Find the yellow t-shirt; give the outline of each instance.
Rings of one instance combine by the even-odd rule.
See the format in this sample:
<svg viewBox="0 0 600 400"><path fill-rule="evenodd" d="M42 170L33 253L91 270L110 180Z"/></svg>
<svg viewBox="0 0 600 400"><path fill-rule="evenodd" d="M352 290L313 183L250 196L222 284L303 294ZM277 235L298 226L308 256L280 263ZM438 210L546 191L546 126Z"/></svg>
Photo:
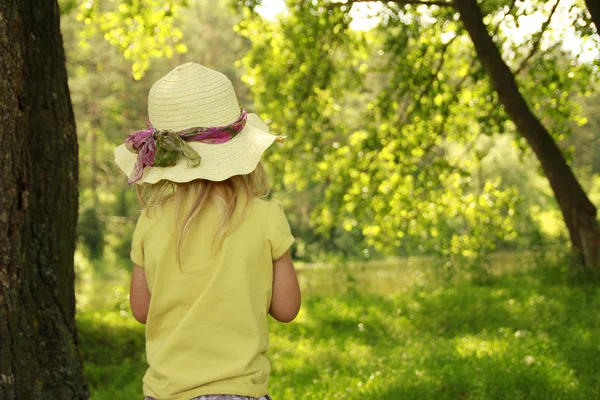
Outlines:
<svg viewBox="0 0 600 400"><path fill-rule="evenodd" d="M294 242L287 220L279 203L252 198L244 214L242 210L245 200L242 196L234 213L233 222L220 250L211 253L212 242L221 213L215 203L209 202L196 217L184 243L181 255L181 271L176 262L175 204L171 202L147 216L145 210L141 213L133 236L131 256L134 263L144 268L151 296L146 328L146 356L149 367L143 379L143 395L169 400L188 400L194 397L209 394L231 394L257 397L267 395L270 365L266 355L268 347L267 317L272 294L273 260L280 258Z"/></svg>

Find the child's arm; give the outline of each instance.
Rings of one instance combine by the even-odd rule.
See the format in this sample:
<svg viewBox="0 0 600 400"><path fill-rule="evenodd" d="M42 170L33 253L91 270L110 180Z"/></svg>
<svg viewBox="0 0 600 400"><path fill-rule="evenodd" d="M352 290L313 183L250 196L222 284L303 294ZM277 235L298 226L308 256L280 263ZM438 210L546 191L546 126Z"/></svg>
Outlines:
<svg viewBox="0 0 600 400"><path fill-rule="evenodd" d="M299 311L301 303L301 296L300 289L296 273L289 251L288 251L281 257L273 262L273 280L272 299L269 312L276 320L287 323L292 321L297 315Z"/></svg>
<svg viewBox="0 0 600 400"><path fill-rule="evenodd" d="M134 264L130 289L130 302L132 313L135 319L142 324L146 323L150 301L151 295L148 288L144 269Z"/></svg>

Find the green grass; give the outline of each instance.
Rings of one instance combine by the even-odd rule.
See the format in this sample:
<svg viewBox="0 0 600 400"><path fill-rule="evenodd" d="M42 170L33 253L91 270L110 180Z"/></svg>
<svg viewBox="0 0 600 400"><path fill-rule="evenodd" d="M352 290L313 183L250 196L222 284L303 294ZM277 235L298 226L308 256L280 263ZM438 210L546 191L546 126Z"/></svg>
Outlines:
<svg viewBox="0 0 600 400"><path fill-rule="evenodd" d="M313 293L306 297L298 320L286 325L271 321L271 348L269 352L272 363L271 394L275 400L376 399L600 399L600 285L598 281L572 280L566 270L555 266L493 276L485 286L479 286L466 282L450 285L420 278L413 284L386 295L360 294L361 282L352 284L353 289L337 295ZM93 400L141 398L141 380L145 370L143 328L124 311L88 312L78 313L78 323L85 363L85 374L91 388ZM347 278L330 276L338 280Z"/></svg>

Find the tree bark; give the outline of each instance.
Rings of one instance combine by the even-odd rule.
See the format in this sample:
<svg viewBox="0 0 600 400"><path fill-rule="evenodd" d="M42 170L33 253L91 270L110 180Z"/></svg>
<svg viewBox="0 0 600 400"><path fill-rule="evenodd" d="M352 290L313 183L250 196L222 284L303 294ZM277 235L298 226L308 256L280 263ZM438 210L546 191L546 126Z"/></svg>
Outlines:
<svg viewBox="0 0 600 400"><path fill-rule="evenodd" d="M538 158L549 181L563 215L571 239L574 263L592 268L600 268L600 229L596 220L596 209L585 193L571 170L557 145L547 130L533 113L519 91L513 75L492 39L483 21L483 16L476 0L454 0L454 6L460 14L460 18L473 42L479 58L490 78L491 82L507 112L517 127L520 133L527 141Z"/></svg>
<svg viewBox="0 0 600 400"><path fill-rule="evenodd" d="M600 1L598 0L585 0L586 5L591 16L593 22L596 28L596 31L599 36L600 34Z"/></svg>
<svg viewBox="0 0 600 400"><path fill-rule="evenodd" d="M77 183L78 176L77 143L75 125L67 82L64 51L59 26L59 8L56 0L3 0L0 4L0 163L0 205L0 398L4 400L55 399L88 399L89 395L84 379L75 322L74 265L75 232L78 206Z"/></svg>

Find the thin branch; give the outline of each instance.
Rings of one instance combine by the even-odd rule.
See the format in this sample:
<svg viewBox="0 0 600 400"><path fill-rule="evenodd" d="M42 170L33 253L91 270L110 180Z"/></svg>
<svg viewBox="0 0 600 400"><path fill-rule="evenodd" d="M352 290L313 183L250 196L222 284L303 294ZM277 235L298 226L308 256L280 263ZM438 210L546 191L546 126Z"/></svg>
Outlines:
<svg viewBox="0 0 600 400"><path fill-rule="evenodd" d="M468 73L461 78L461 79L453 89L452 92L452 97L450 101L447 106L449 108L451 104L457 101L462 89L464 84L470 75ZM460 160L466 157L466 156L472 149L480 134L477 134L476 136L467 147L461 156L456 159ZM450 114L450 112L444 116L442 123L438 132L438 136L443 137L445 126ZM473 58L469 66L468 70L470 71L475 66L477 58ZM454 171L459 170L458 166L451 165Z"/></svg>
<svg viewBox="0 0 600 400"><path fill-rule="evenodd" d="M419 95L419 99L426 93L431 91L432 86L438 75L440 73L445 61L447 51L450 46L458 36L457 34L445 44L443 46L440 52L441 52L440 60L435 70L432 71L430 78L427 82L425 87L420 91ZM398 115L398 121L400 126L405 125L410 119L415 112L421 108L421 104L420 100L416 102L416 103L414 108L409 112L405 114ZM427 53L427 49L423 54L423 59Z"/></svg>
<svg viewBox="0 0 600 400"><path fill-rule="evenodd" d="M499 31L501 24L501 22L503 22L506 17L506 16L510 15L516 3L516 0L512 0L508 11L504 16L502 20L497 24L492 35L492 36L494 39L497 35Z"/></svg>
<svg viewBox="0 0 600 400"><path fill-rule="evenodd" d="M336 3L342 5L351 5L354 3L383 2L384 3L408 4L425 5L430 6L449 7L453 7L453 4L451 2L432 0L373 0L349 0L345 3Z"/></svg>
<svg viewBox="0 0 600 400"><path fill-rule="evenodd" d="M551 11L549 16L546 21L542 24L541 28L537 35L534 38L533 46L528 54L514 73L515 76L519 74L523 69L528 61L537 53L543 35L548 27L557 8L561 0L557 0Z"/></svg>

